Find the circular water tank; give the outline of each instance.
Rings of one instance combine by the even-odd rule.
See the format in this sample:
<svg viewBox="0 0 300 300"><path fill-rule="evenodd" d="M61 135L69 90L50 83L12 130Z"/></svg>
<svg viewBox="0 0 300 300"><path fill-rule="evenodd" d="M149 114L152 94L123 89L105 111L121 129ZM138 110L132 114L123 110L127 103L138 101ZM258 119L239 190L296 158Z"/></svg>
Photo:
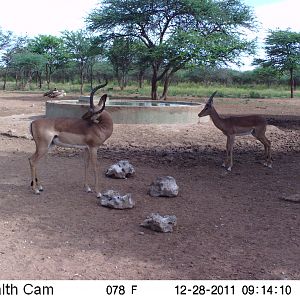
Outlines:
<svg viewBox="0 0 300 300"><path fill-rule="evenodd" d="M198 114L203 108L203 104L191 102L178 102L139 100L110 100L106 102L105 108L112 116L114 124L165 124L188 123L196 123L199 121ZM51 118L56 117L76 117L80 118L89 108L89 97L82 97L78 100L48 100L46 103L46 116ZM201 118L201 122L207 122L209 117Z"/></svg>

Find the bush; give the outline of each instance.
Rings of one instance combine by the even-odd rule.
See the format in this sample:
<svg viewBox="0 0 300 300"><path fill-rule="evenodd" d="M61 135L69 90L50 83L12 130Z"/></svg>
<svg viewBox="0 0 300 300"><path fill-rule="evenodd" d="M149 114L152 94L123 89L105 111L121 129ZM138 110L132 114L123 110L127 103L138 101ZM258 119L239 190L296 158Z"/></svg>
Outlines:
<svg viewBox="0 0 300 300"><path fill-rule="evenodd" d="M266 98L259 93L260 92L255 91L251 91L249 94L249 98L262 99Z"/></svg>

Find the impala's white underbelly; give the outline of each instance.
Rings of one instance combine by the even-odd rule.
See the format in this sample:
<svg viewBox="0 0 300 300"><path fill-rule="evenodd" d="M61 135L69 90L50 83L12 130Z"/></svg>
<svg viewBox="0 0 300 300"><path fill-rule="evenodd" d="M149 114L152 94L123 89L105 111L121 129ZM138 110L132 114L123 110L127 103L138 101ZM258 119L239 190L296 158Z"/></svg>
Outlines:
<svg viewBox="0 0 300 300"><path fill-rule="evenodd" d="M87 145L78 143L79 144L75 143L70 143L70 142L66 140L67 141L62 140L58 137L56 137L52 139L53 144L54 144L60 147L75 148L83 149L87 148Z"/></svg>
<svg viewBox="0 0 300 300"><path fill-rule="evenodd" d="M235 136L239 136L252 135L253 134L253 130L250 131L238 133L235 134Z"/></svg>

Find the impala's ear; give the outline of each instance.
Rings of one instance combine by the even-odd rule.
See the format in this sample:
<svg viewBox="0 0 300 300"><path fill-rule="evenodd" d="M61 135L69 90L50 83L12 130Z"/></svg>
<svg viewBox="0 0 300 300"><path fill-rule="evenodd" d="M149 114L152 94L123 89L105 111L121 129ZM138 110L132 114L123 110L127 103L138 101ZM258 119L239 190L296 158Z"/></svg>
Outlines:
<svg viewBox="0 0 300 300"><path fill-rule="evenodd" d="M217 92L216 90L210 97L207 102L207 105L212 105L213 103L213 99Z"/></svg>
<svg viewBox="0 0 300 300"><path fill-rule="evenodd" d="M109 95L105 94L100 98L98 105L97 103L97 106L90 107L89 111L84 114L81 118L84 120L89 120L94 121L98 118L100 114L105 108L105 103ZM93 105L93 102L90 103Z"/></svg>
<svg viewBox="0 0 300 300"><path fill-rule="evenodd" d="M81 118L81 119L86 120L90 120L93 114L94 113L90 110L84 114Z"/></svg>

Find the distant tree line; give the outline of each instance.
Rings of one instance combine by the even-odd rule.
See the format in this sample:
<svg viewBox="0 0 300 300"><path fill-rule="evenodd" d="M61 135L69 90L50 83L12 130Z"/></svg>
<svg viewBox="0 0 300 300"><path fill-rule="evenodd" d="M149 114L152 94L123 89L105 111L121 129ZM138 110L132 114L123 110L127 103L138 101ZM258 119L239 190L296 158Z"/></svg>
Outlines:
<svg viewBox="0 0 300 300"><path fill-rule="evenodd" d="M256 46L255 41L247 39L247 34L256 28L255 17L251 9L239 0L208 1L204 0L128 0L105 0L88 15L86 29L62 32L60 36L42 35L33 38L19 37L0 28L0 77L2 81L2 89L5 90L8 81L15 81L15 89L25 89L30 84L35 83L40 89L49 88L56 82L67 83L80 83L80 92L83 93L83 86L87 83L91 86L104 79L116 80L121 89L125 88L129 81L137 81L140 88L146 80L151 84L151 99L166 99L170 82L183 82L190 81L205 84L215 82L227 85L262 84L269 86L276 84L285 84L289 82L292 96L299 78L300 52L300 33L289 31L276 30L270 31L265 41L266 59L254 59L255 70L251 71L241 72L230 69L229 65L238 64L242 54L254 55ZM157 87L160 82L164 91L159 96Z"/></svg>

